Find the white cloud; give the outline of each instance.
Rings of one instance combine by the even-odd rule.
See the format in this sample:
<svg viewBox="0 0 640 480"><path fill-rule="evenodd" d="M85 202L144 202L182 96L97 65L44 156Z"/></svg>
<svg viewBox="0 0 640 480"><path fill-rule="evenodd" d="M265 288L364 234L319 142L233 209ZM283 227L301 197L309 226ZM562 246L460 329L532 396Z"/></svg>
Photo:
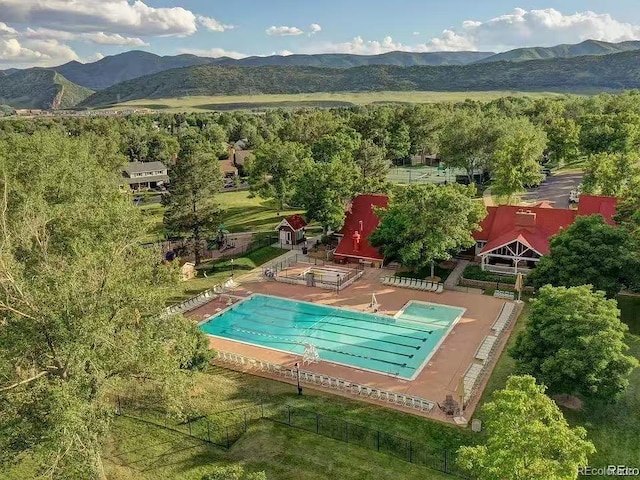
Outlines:
<svg viewBox="0 0 640 480"><path fill-rule="evenodd" d="M549 46L565 43L576 43L589 39L613 42L640 39L640 26L620 21L607 14L600 14L588 11L566 15L556 9L526 10L518 7L511 13L499 16L483 22L470 20L465 21L460 29L445 30L441 36L431 40L426 45L433 48L457 49L463 46L471 47L475 50L505 50L527 46Z"/></svg>
<svg viewBox="0 0 640 480"><path fill-rule="evenodd" d="M100 45L133 46L144 46L149 45L140 38L130 37L125 37L119 34L110 34L102 32L97 32L79 33L41 28L34 29L29 28L25 31L20 33L20 36L29 39L37 39L44 40L53 39L65 41L76 40L88 42Z"/></svg>
<svg viewBox="0 0 640 480"><path fill-rule="evenodd" d="M78 0L0 0L0 10L3 21L10 23L83 32L106 31L115 33L136 35L167 36L175 35L182 36L193 34L197 30L195 14L181 7L163 8L150 7L141 0Z"/></svg>
<svg viewBox="0 0 640 480"><path fill-rule="evenodd" d="M304 33L304 31L297 27L281 26L271 26L264 31L270 36L295 36L300 35Z"/></svg>
<svg viewBox="0 0 640 480"><path fill-rule="evenodd" d="M318 24L316 23L312 23L309 27L309 34L310 36L320 32L322 29L322 27Z"/></svg>
<svg viewBox="0 0 640 480"><path fill-rule="evenodd" d="M185 54L190 54L205 57L210 57L214 58L227 57L237 59L248 57L249 55L240 52L234 51L226 50L222 48L212 48L208 49L183 49L179 52Z"/></svg>
<svg viewBox="0 0 640 480"><path fill-rule="evenodd" d="M365 40L359 36L348 42L338 43L326 42L303 49L305 53L344 53L370 55L384 53L399 50L409 50L413 48L394 41L392 37L388 36L381 41L371 40Z"/></svg>
<svg viewBox="0 0 640 480"><path fill-rule="evenodd" d="M197 18L198 23L205 27L207 29L214 32L225 32L223 31L234 29L236 26L232 25L223 24L214 18L200 15Z"/></svg>
<svg viewBox="0 0 640 480"><path fill-rule="evenodd" d="M421 35L420 34L420 32L418 31L414 31L412 34L412 35L417 36Z"/></svg>
<svg viewBox="0 0 640 480"><path fill-rule="evenodd" d="M36 66L47 67L54 66L74 60L79 60L78 55L67 45L61 44L55 40L35 40L22 43L16 38L0 38L0 65L6 65L19 68Z"/></svg>

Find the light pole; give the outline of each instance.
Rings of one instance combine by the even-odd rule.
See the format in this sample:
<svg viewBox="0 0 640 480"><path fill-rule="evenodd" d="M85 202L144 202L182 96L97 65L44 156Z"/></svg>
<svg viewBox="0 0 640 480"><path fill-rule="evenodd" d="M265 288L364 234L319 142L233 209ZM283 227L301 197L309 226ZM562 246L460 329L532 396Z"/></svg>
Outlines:
<svg viewBox="0 0 640 480"><path fill-rule="evenodd" d="M300 378L299 365L297 362L295 363L296 371L297 383L298 395L302 395L302 388L300 384Z"/></svg>

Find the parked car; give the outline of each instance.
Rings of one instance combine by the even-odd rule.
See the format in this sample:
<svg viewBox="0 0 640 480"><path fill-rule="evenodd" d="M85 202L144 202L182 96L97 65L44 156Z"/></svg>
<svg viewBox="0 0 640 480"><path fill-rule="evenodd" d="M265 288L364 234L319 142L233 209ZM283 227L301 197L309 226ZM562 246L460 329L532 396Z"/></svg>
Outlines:
<svg viewBox="0 0 640 480"><path fill-rule="evenodd" d="M552 175L551 174L551 170L548 168L542 168L540 172L546 176Z"/></svg>

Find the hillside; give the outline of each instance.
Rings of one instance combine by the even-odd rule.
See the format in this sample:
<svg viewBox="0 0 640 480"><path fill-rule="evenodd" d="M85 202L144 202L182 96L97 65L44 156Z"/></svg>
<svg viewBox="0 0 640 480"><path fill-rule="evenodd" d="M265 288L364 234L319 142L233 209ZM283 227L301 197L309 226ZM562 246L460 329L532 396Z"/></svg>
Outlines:
<svg viewBox="0 0 640 480"><path fill-rule="evenodd" d="M396 51L387 53L375 55L331 54L320 54L306 55L296 54L284 56L250 57L238 60L228 59L220 59L214 63L221 65L259 66L305 66L335 68L349 68L371 65L410 66L466 65L493 55L491 52L468 52L464 51L454 52L438 52L420 53Z"/></svg>
<svg viewBox="0 0 640 480"><path fill-rule="evenodd" d="M475 63L485 63L503 61L524 61L557 58L568 58L581 56L598 55L606 55L636 50L640 49L640 41L631 41L619 43L611 43L593 40L587 40L578 44L564 44L551 47L543 47L521 48L497 54L479 60Z"/></svg>
<svg viewBox="0 0 640 480"><path fill-rule="evenodd" d="M245 67L208 65L171 70L125 82L94 94L83 102L81 106L98 107L132 100L189 96L303 93L315 92L376 91L475 91L504 90L573 92L640 88L640 50L618 54L520 62L503 62L457 66L423 67L370 66L341 69L310 67Z"/></svg>
<svg viewBox="0 0 640 480"><path fill-rule="evenodd" d="M76 84L95 90L103 89L120 82L171 69L211 63L211 59L203 58L191 55L166 56L162 57L151 53L140 51L132 51L106 57L96 62L84 64L75 61L53 68L57 72Z"/></svg>
<svg viewBox="0 0 640 480"><path fill-rule="evenodd" d="M124 81L176 68L210 64L236 66L309 66L339 68L347 68L366 65L395 65L399 66L463 64L471 63L494 54L490 52L444 52L426 53L392 52L380 55L325 54L255 57L249 57L239 60L226 57L216 58L208 58L191 55L161 56L141 51L130 51L101 59L93 63L83 64L75 61L52 68L74 83L96 90L100 90Z"/></svg>
<svg viewBox="0 0 640 480"><path fill-rule="evenodd" d="M71 82L55 71L43 69L29 69L17 71L11 74L0 76L0 104L5 104L17 108L42 109L63 109L72 107L92 94L92 90L82 87Z"/></svg>

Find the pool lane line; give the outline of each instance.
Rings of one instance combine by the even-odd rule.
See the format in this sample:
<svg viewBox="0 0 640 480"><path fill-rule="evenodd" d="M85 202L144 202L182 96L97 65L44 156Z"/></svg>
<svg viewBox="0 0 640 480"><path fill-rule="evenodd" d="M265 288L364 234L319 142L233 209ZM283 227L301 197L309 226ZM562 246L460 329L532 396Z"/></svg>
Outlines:
<svg viewBox="0 0 640 480"><path fill-rule="evenodd" d="M377 351L388 354L400 356L408 358L413 358L415 354L405 354L382 349L368 346L358 345L357 348L365 349L370 350ZM231 327L231 329L240 332L242 332L257 336L271 337L277 339L278 336L271 334L247 329L243 329L238 327ZM351 344L346 343L334 340L319 338L315 339L320 340L327 342L339 344L339 345L350 346ZM300 335L288 334L278 334L279 336L288 337L293 337L300 338Z"/></svg>
<svg viewBox="0 0 640 480"><path fill-rule="evenodd" d="M348 356L384 363L397 366L403 368L410 368L407 363L402 364L395 362L384 360L378 358L359 355L353 353L345 352L337 350L316 345L316 348L323 351L326 351ZM302 344L285 340L281 341L274 341L271 343L283 344L287 344L292 345L301 346ZM351 365L352 368L358 368L357 366ZM289 352L295 354L295 352Z"/></svg>
<svg viewBox="0 0 640 480"><path fill-rule="evenodd" d="M415 336L398 333L388 332L381 332L381 330L349 325L342 323L326 322L324 323L342 327L351 328L355 328L357 329L380 333L384 333L387 335L422 341L426 341L426 339L416 338ZM256 313L252 312L254 315L259 316L273 318L281 320L279 317L265 313ZM433 330L428 330L410 329L410 330L429 335L433 334ZM306 323L311 322L315 324L319 322L315 320L295 320L296 323ZM394 328L404 328L400 326L392 324L385 324L374 322L380 325L387 325ZM238 315L248 316L250 314L237 311L233 312ZM297 311L280 308L280 310L295 312ZM310 313L298 312L307 315L314 315ZM343 317L341 318L349 319L349 317ZM279 307L273 307L277 309ZM336 317L330 316L332 318Z"/></svg>
<svg viewBox="0 0 640 480"><path fill-rule="evenodd" d="M412 345L386 340L353 334L334 331L316 327L317 321L314 326L303 329L304 332L315 331L319 331L356 338L396 345L417 350L419 350L423 345ZM277 328L287 328L289 327L279 326L274 323L264 322L257 320L246 314L236 312L237 315L245 316L248 321L250 322L268 326L274 326ZM418 339L414 338L414 340L424 343L429 339L426 338ZM311 335L304 333L303 335L308 337ZM298 327L293 326L294 330Z"/></svg>
<svg viewBox="0 0 640 480"><path fill-rule="evenodd" d="M418 344L416 345L400 343L389 340L380 339L376 337L367 337L345 332L338 332L331 330L315 327L320 322L314 322L314 327L308 327L300 330L302 330L306 332L311 330L320 331L351 337L392 344L414 349L419 349L422 345ZM241 316L247 319L248 321L278 328L290 328L286 326L280 325L276 322L262 322L253 318L253 316L247 313L235 312L235 315ZM395 334L372 329L360 328L359 329L373 332L382 333L386 335L391 335L400 336L404 338L408 338L417 342L425 343L428 339L427 337L419 338L399 334ZM343 327L354 328L359 328L346 325L329 322L325 322L323 325L329 324ZM280 321L279 317L266 314L260 314L260 317L270 317ZM291 328L299 329L294 323ZM428 331L423 333L433 334L433 332ZM297 321L297 323L302 323L306 321Z"/></svg>
<svg viewBox="0 0 640 480"><path fill-rule="evenodd" d="M345 315L335 314L331 314L331 318L342 318L359 322L372 323L384 325L389 325L400 329L419 332L425 332L425 329L420 329L396 324L397 320L403 320L390 317L388 322L378 321L371 321ZM301 314L309 316L314 316L316 314L294 309L271 305L269 305L265 302L262 306ZM363 313L364 315L368 315L374 318L380 318L379 316L375 316L367 313ZM425 325L436 326L432 324L428 324L425 321ZM402 336L402 334L393 334L395 335ZM337 311L344 311L342 309ZM417 321L412 323L418 323Z"/></svg>

